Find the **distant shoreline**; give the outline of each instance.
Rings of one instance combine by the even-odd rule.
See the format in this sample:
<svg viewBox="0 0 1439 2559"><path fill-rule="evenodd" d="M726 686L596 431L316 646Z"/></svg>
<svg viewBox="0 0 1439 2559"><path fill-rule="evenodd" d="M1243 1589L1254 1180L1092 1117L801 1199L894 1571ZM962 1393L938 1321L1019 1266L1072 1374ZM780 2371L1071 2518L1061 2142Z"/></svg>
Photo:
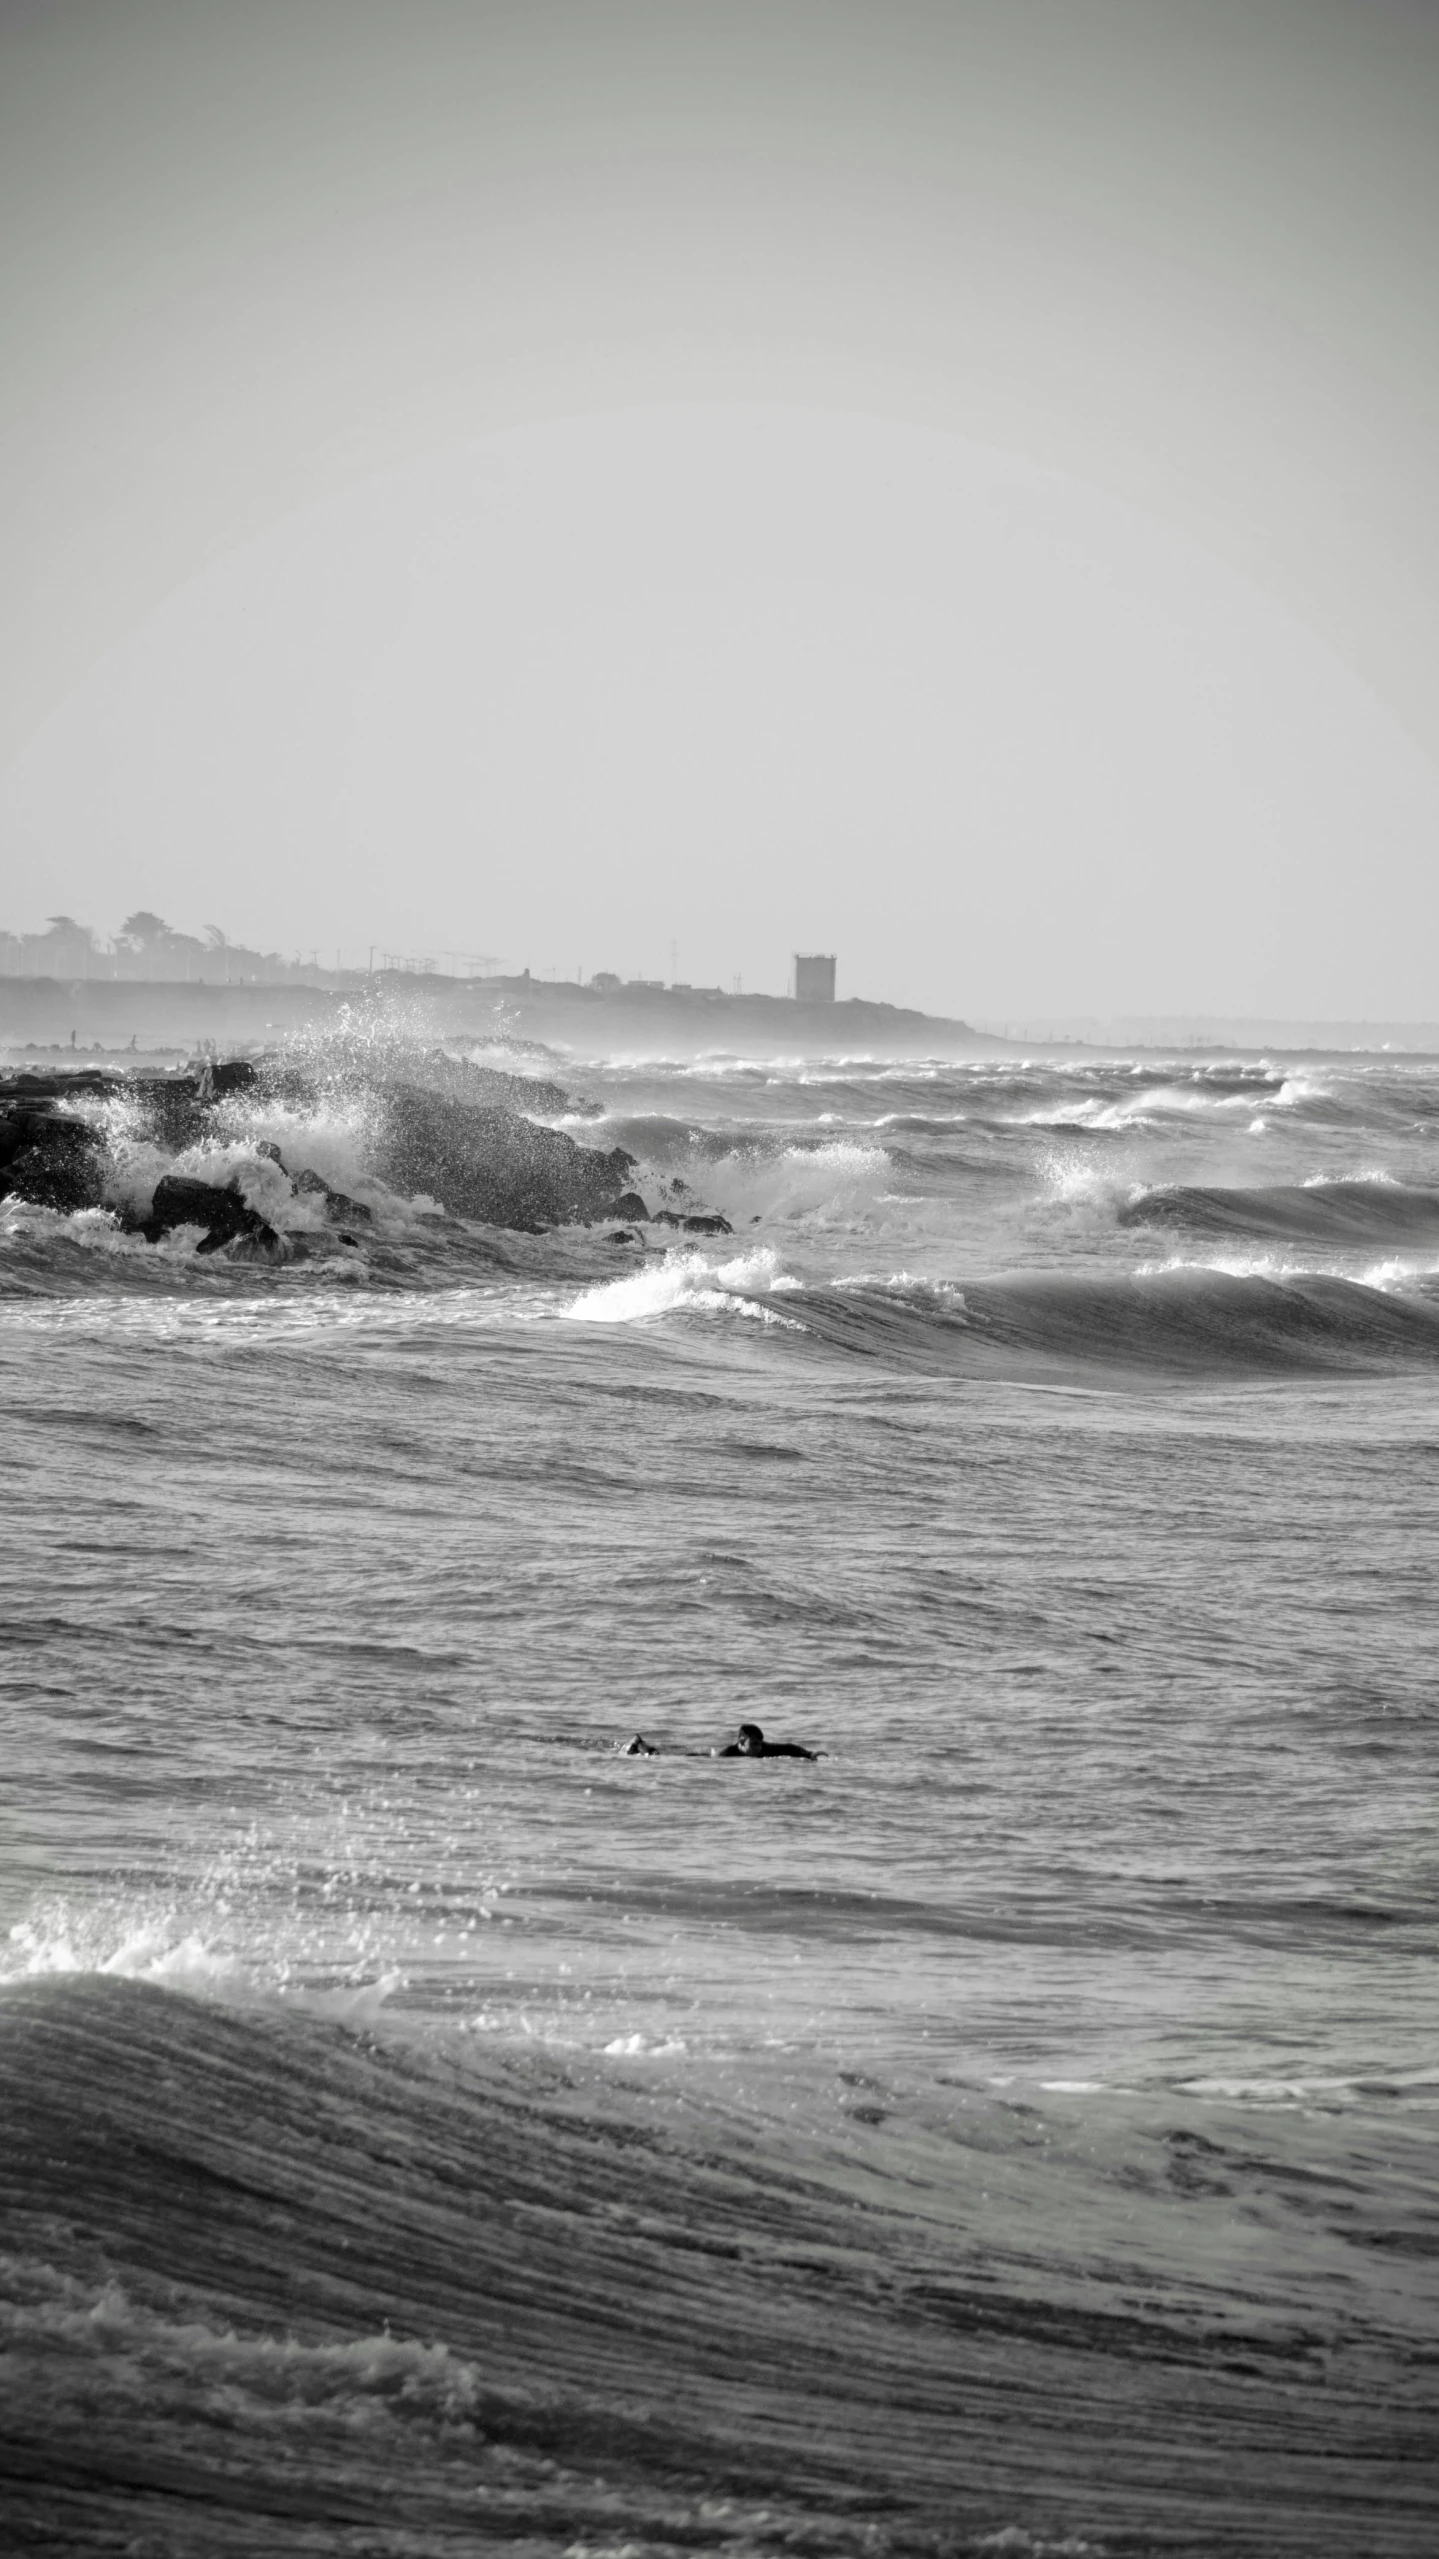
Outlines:
<svg viewBox="0 0 1439 2559"><path fill-rule="evenodd" d="M1086 1024L1086 1031L1000 1031L856 996L821 1004L772 995L638 984L606 989L523 977L447 978L434 972L323 973L319 982L0 977L0 1048L13 1054L29 1048L79 1052L127 1048L133 1039L138 1054L188 1051L204 1039L234 1050L272 1045L375 996L415 1014L435 1038L496 1039L585 1053L702 1054L924 1057L1007 1055L1251 1055L1263 1049L1292 1057L1439 1056L1439 1024L1179 1020Z"/></svg>
<svg viewBox="0 0 1439 2559"><path fill-rule="evenodd" d="M783 1049L816 1055L859 1050L895 1055L1008 1053L1014 1044L958 1021L855 998L829 1003L801 1003L789 997L638 985L611 990L525 978L445 978L432 973L378 972L323 984L162 980L0 978L0 1045L67 1044L73 1030L78 1048L132 1037L150 1048L205 1038L244 1046L282 1038L375 996L425 1016L436 1037L505 1037L566 1049L646 1047L667 1052L723 1050L769 1055Z"/></svg>

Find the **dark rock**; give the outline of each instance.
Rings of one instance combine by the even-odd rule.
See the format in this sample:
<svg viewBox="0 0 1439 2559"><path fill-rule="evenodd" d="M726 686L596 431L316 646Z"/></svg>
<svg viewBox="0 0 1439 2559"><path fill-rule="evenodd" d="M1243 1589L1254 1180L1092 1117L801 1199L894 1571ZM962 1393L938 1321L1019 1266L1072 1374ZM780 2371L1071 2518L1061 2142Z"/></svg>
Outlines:
<svg viewBox="0 0 1439 2559"><path fill-rule="evenodd" d="M194 1225L206 1230L196 1251L209 1254L232 1242L264 1240L277 1247L280 1240L273 1229L247 1205L237 1188L211 1185L189 1177L168 1174L157 1184L149 1217L134 1223L132 1230L141 1232L147 1241L156 1242L179 1226Z"/></svg>
<svg viewBox="0 0 1439 2559"><path fill-rule="evenodd" d="M626 1191L615 1201L611 1214L634 1221L649 1222L649 1212L641 1196L633 1191Z"/></svg>
<svg viewBox="0 0 1439 2559"><path fill-rule="evenodd" d="M536 1125L508 1108L459 1102L425 1088L403 1085L390 1094L377 1153L378 1170L391 1187L406 1194L429 1193L451 1214L532 1233L554 1225L614 1216L636 1159L618 1148L605 1153L583 1147L563 1132Z"/></svg>
<svg viewBox="0 0 1439 2559"><path fill-rule="evenodd" d="M206 1060L198 1074L187 1076L126 1076L93 1070L22 1074L0 1078L0 1194L67 1213L103 1204L108 1153L105 1133L63 1106L78 1099L126 1097L134 1102L151 1134L173 1151L205 1134L210 1101L224 1094L250 1088L259 1079L249 1061L237 1060L215 1065ZM204 1252L238 1239L263 1240L283 1259L289 1248L244 1203L237 1192L169 1175L158 1185L150 1218L125 1224L154 1238L179 1224L196 1223L205 1229ZM368 1220L369 1210L327 1189L328 1212L354 1222Z"/></svg>
<svg viewBox="0 0 1439 2559"><path fill-rule="evenodd" d="M131 1097L158 1114L194 1109L203 1099L216 1099L253 1088L261 1081L259 1071L248 1059L205 1063L201 1069L185 1074L139 1074L101 1068L28 1069L0 1077L0 1111L11 1101Z"/></svg>
<svg viewBox="0 0 1439 2559"><path fill-rule="evenodd" d="M68 1213L99 1205L103 1194L104 1148L100 1134L85 1122L62 1111L52 1099L28 1098L0 1106L0 1198L7 1196Z"/></svg>
<svg viewBox="0 0 1439 2559"><path fill-rule="evenodd" d="M126 1082L121 1076L101 1070L63 1070L55 1073L25 1070L0 1078L0 1107L12 1097L66 1099L77 1096L104 1097L123 1092Z"/></svg>
<svg viewBox="0 0 1439 2559"><path fill-rule="evenodd" d="M372 1223L374 1213L368 1206L333 1188L316 1172L308 1167L292 1177L292 1189L296 1194L323 1194L327 1215L332 1219L344 1218L353 1221ZM261 1148L261 1152L271 1152L276 1163L280 1161L278 1150Z"/></svg>
<svg viewBox="0 0 1439 2559"><path fill-rule="evenodd" d="M238 1262L271 1264L304 1257L299 1243L282 1236L265 1221L256 1217L252 1229L227 1242L227 1259ZM204 1253L218 1249L218 1244L208 1236L196 1249Z"/></svg>
<svg viewBox="0 0 1439 2559"><path fill-rule="evenodd" d="M643 1240L633 1229L620 1228L610 1232L602 1239L607 1243L613 1245L641 1245Z"/></svg>
<svg viewBox="0 0 1439 2559"><path fill-rule="evenodd" d="M42 1206L67 1214L100 1205L103 1197L103 1175L98 1159L92 1155L62 1152L49 1148L31 1148L16 1156L0 1178L0 1196L12 1196L31 1205Z"/></svg>
<svg viewBox="0 0 1439 2559"><path fill-rule="evenodd" d="M600 1115L603 1106L596 1104L575 1104L565 1089L550 1081L511 1074L499 1070L471 1067L467 1072L477 1088L475 1098L482 1102L499 1102L518 1113L533 1113L550 1116L580 1108L591 1115Z"/></svg>
<svg viewBox="0 0 1439 2559"><path fill-rule="evenodd" d="M706 1234L729 1234L734 1232L730 1222L719 1214L681 1214L668 1209L654 1211L650 1223L688 1232Z"/></svg>

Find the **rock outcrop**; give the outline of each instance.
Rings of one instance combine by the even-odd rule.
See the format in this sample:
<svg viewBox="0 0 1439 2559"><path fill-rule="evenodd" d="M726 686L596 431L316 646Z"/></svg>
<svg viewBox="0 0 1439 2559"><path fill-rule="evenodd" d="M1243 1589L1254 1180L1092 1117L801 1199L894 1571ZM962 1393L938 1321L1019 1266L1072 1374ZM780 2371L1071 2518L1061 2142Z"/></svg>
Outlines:
<svg viewBox="0 0 1439 2559"><path fill-rule="evenodd" d="M636 1160L618 1147L607 1152L582 1147L566 1133L541 1126L500 1105L460 1102L424 1087L403 1084L387 1093L376 1155L376 1168L388 1185L406 1195L428 1194L450 1213L500 1227L533 1232L563 1223L596 1221L618 1216Z"/></svg>
<svg viewBox="0 0 1439 2559"><path fill-rule="evenodd" d="M718 1213L679 1213L668 1210L659 1210L653 1213L650 1223L689 1233L708 1235L727 1235L734 1231L730 1222Z"/></svg>
<svg viewBox="0 0 1439 2559"><path fill-rule="evenodd" d="M292 1194L322 1198L326 1216L336 1225L373 1223L373 1213L370 1207L333 1187L313 1168L304 1168L291 1176L284 1164L279 1147L272 1142L264 1141L257 1146L257 1155L275 1164L291 1183Z"/></svg>
<svg viewBox="0 0 1439 2559"><path fill-rule="evenodd" d="M58 1099L48 1094L14 1093L17 1078L0 1085L0 1199L12 1196L30 1203L69 1213L99 1205L103 1198L106 1158L102 1137L88 1122L63 1109Z"/></svg>
<svg viewBox="0 0 1439 2559"><path fill-rule="evenodd" d="M732 1232L724 1217L666 1209L652 1213L631 1183L636 1159L622 1149L597 1150L525 1113L574 1107L559 1086L459 1064L437 1054L433 1083L373 1080L372 1167L389 1188L405 1197L428 1196L452 1216L532 1234L570 1223L620 1222L628 1238L643 1243L637 1229L650 1224L708 1236ZM26 1071L0 1079L0 1201L9 1196L64 1212L104 1205L112 1172L106 1130L82 1114L85 1102L123 1099L130 1127L173 1156L214 1137L216 1107L245 1094L303 1109L321 1099L322 1085L290 1061L262 1070L247 1060L206 1060L182 1075L129 1075L102 1070ZM236 1179L222 1184L167 1172L144 1216L124 1215L126 1229L154 1240L187 1225L202 1228L201 1252L285 1256L291 1248L243 1197ZM256 1146L290 1181L292 1192L320 1200L327 1222L348 1242L373 1219L371 1209L306 1168L289 1175L273 1142Z"/></svg>
<svg viewBox="0 0 1439 2559"><path fill-rule="evenodd" d="M283 1250L277 1232L246 1203L236 1182L221 1187L183 1176L166 1175L157 1183L149 1216L123 1221L129 1231L138 1233L152 1243L180 1227L199 1227L205 1231L195 1250L207 1255L243 1239L277 1255Z"/></svg>

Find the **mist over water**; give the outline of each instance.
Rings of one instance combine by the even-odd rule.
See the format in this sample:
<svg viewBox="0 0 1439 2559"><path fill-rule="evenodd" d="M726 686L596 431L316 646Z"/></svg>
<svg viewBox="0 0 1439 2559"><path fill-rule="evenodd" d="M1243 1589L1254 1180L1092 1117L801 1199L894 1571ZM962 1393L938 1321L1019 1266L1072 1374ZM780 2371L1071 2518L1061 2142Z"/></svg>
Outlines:
<svg viewBox="0 0 1439 2559"><path fill-rule="evenodd" d="M770 2523L734 2507L731 2547L813 2524L831 2548L1076 2547L1110 2515L1140 2548L1181 2519L1193 2545L1297 2548L1350 2549L1316 2446L1330 2424L1362 2466L1366 2548L1419 2550L1433 2513L1421 2338L1433 2315L1434 1606L1430 1567L1439 1525L1439 1068L1400 1059L598 1060L440 1053L403 1036L308 1054L307 1080L236 1097L177 1155L107 1101L108 1205L78 1214L0 1207L9 1830L0 1886L0 2009L34 2167L82 2087L100 2088L110 2146L76 2152L10 2264L10 2331L53 2392L80 2370L104 2427L121 2425L137 2370L166 2376L145 2423L185 2463L219 2373L260 2476L277 2406L302 2466L378 2410L439 2517L503 2439L563 2478L567 2524L526 2471L526 2530L548 2551L593 2528L678 2548L746 2439ZM637 1222L501 1232L405 1190L384 1150L394 1090L468 1110L497 1068L548 1087L532 1116L596 1149L624 1148L648 1209L724 1216L728 1235ZM834 2366L805 2365L804 2467L737 2391L735 2339L782 2401L796 2349L763 2273L785 2227L808 2265L838 2250ZM200 2210L145 2238L143 2086L161 2074L167 2153L193 2181L249 2141L237 2232L259 2270L242 2286L207 2257ZM243 1186L288 1253L266 1269L120 1230L171 1166ZM567 2272L534 2241L525 2314L510 2309L486 2179L520 2117ZM1143 2461L1055 2443L1050 2413L1078 2376L1152 2448ZM816 1765L712 1760L742 1718L826 1753ZM1013 2387L1014 2458L965 2433L980 2371ZM613 2447L641 2408L711 2432L712 2455ZM657 2393L656 2304L699 2336L695 2375ZM345 1243L287 1178L308 1166L370 1213ZM600 2187L635 2242L612 2258L575 2142L610 2160ZM1234 2511L1217 2501L1198 2436L1218 2425L1232 2446ZM269 2548L261 2495L213 2547ZM1380 2358L1391 2409L1381 2444L1363 2357ZM412 2268L387 2255L391 2223L428 2231ZM849 2500L882 2475L891 2505L862 2528ZM688 2302L695 2234L712 2250L712 2288ZM861 2372L888 2434L853 2433ZM1114 2344L1119 2316L1149 2324L1136 2366ZM569 2393L541 2445L532 2394ZM492 2193L524 2192L521 2144ZM692 2484L654 2506L663 2461ZM955 2329L957 2285L990 2302ZM341 2232L350 2292L326 2291ZM717 2201L714 2160L749 2163ZM1193 2440L1170 2386L1193 2380ZM910 2438L900 2404L942 2412ZM638 1730L660 1756L613 1755Z"/></svg>

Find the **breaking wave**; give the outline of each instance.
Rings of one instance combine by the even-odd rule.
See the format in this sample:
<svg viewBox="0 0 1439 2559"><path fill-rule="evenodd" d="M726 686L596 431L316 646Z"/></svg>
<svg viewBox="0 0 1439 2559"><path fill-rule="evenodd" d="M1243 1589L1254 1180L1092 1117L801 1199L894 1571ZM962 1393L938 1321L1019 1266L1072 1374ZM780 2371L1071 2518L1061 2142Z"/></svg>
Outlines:
<svg viewBox="0 0 1439 2559"><path fill-rule="evenodd" d="M1056 1375L1102 1370L1117 1376L1210 1378L1381 1370L1439 1364L1439 1299L1315 1271L1233 1271L1192 1265L1081 1277L1063 1273L945 1283L908 1273L843 1278L822 1287L808 1284L786 1271L770 1247L724 1261L696 1253L678 1255L582 1293L565 1310L574 1321L626 1324L679 1316L736 1317L809 1338L841 1353L891 1364L982 1377Z"/></svg>
<svg viewBox="0 0 1439 2559"><path fill-rule="evenodd" d="M719 1263L698 1252L667 1255L664 1260L583 1292L565 1311L573 1321L616 1324L631 1323L675 1312L728 1313L769 1324L799 1328L767 1299L776 1290L796 1285L785 1280L773 1250L761 1248Z"/></svg>
<svg viewBox="0 0 1439 2559"><path fill-rule="evenodd" d="M1200 1235L1245 1237L1278 1242L1312 1242L1360 1246L1439 1243L1439 1191L1408 1187L1394 1180L1338 1179L1307 1184L1259 1187L1165 1186L1146 1191L1119 1210L1121 1226L1162 1226Z"/></svg>
<svg viewBox="0 0 1439 2559"><path fill-rule="evenodd" d="M823 1290L801 1289L783 1300L789 1318L837 1349L897 1364L979 1376L1063 1375L1100 1368L1119 1376L1185 1376L1214 1379L1302 1372L1360 1372L1439 1363L1439 1306L1424 1298L1394 1294L1344 1278L1309 1273L1278 1278L1181 1267L1175 1270L1078 1277L1060 1273L939 1288L933 1284L853 1282Z"/></svg>

